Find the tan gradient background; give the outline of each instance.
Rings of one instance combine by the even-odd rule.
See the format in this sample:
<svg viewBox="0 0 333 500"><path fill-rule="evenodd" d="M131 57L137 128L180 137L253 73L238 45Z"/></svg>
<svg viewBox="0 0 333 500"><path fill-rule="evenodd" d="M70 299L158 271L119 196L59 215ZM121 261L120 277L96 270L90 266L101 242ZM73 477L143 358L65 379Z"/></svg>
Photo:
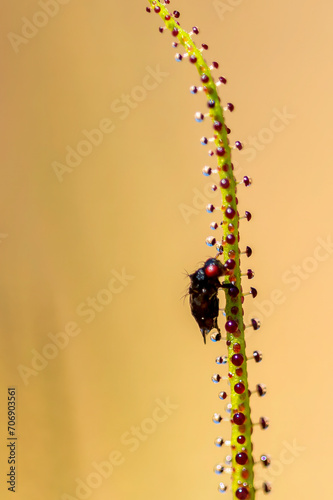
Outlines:
<svg viewBox="0 0 333 500"><path fill-rule="evenodd" d="M192 96L187 89L199 80L188 62L174 63L170 33L158 34L159 18L145 13L146 2L130 2L71 0L15 54L7 35L21 32L24 17L30 20L41 8L37 1L4 2L1 23L2 117L1 222L0 227L1 297L0 484L1 498L13 498L6 488L7 459L6 402L8 385L17 388L17 500L63 500L77 498L76 480L86 481L96 471L93 464L108 460L114 449L122 453L123 463L85 497L93 500L204 499L221 498L216 488L220 479L211 469L226 455L212 446L215 435L229 436L228 423L217 427L210 422L213 412L223 408L209 377L216 371L215 356L226 352L224 343L204 346L183 296L188 283L185 274L213 253L204 243L212 218L197 206L220 198L204 195L204 201L195 199L193 191L203 193L209 181L201 175L201 168L209 159L198 138L211 132L209 124L195 124L193 113L205 109L203 96ZM270 453L276 462L266 476L274 483L274 498L299 499L330 498L333 405L332 401L332 290L333 248L317 250L319 239L333 241L331 141L332 133L332 3L327 1L253 1L219 2L229 9L218 16L214 2L187 2L179 0L170 6L179 10L183 27L200 26L199 41L209 43L208 60L218 60L229 84L220 92L224 102L232 101L237 109L228 118L233 140L259 140L260 151L233 155L239 163L239 178L248 173L254 180L252 189L239 188L240 209L253 212L252 223L242 222L242 246L251 245L255 251L250 261L242 261L245 269L250 266L257 272L252 284L260 290L256 302L246 298L246 317L264 315L261 331L249 334L248 350L262 349L265 360L259 365L249 364L250 386L262 381L269 387L266 399L253 398L253 420L264 414L271 418L270 430L254 432L255 454ZM65 163L66 146L76 148L84 129L95 129L103 118L111 119L115 129L59 183L51 164L55 161ZM31 368L33 349L41 353L50 340L49 334L61 332L73 320L81 330L44 368L23 380L17 368L21 365ZM105 289L114 272L123 272L134 277L88 324L76 311L79 305ZM149 67L167 74L125 115L110 108L124 95L139 92ZM141 424L147 430L135 451L121 437ZM267 132L275 112L285 109L292 116L279 132ZM169 415L156 407L168 399L174 406ZM180 209L185 205L193 209L187 224ZM271 306L271 294L279 293L282 304ZM152 415L163 421L150 428ZM295 279L295 266L300 266L302 278Z"/></svg>

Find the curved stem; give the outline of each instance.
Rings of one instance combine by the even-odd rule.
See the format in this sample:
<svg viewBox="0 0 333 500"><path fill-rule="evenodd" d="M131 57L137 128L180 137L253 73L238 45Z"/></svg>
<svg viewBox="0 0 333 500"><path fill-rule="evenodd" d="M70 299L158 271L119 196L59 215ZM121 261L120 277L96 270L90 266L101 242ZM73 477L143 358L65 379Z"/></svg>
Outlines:
<svg viewBox="0 0 333 500"><path fill-rule="evenodd" d="M225 181L221 188L222 202L221 206L223 235L223 259L229 269L226 280L238 287L239 294L234 298L226 290L226 326L227 336L229 371L231 389L232 421L231 445L233 474L232 473L232 486L233 498L240 498L239 488L243 488L243 496L248 491L246 499L254 500L255 494L253 483L253 463L251 438L252 428L249 399L242 304L240 261L240 251L238 246L239 234L239 218L236 195L237 189L231 161L231 150L228 139L228 130L225 124L223 111L214 81L209 68L201 53L192 40L191 36L184 30L180 26L164 5L157 0L149 0L152 9L160 15L166 26L175 38L183 47L198 71L201 79L203 89L209 103L209 114L213 122L215 149L220 179ZM245 464L240 464L236 462L238 453L247 454L247 460ZM245 390L240 394L235 392L235 384L242 384L241 388ZM238 354L236 365L234 354Z"/></svg>

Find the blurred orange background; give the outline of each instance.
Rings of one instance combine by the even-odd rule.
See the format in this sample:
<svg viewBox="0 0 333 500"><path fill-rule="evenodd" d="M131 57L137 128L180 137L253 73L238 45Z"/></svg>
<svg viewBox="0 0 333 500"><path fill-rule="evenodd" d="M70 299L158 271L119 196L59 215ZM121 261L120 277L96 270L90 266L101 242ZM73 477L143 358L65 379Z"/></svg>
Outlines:
<svg viewBox="0 0 333 500"><path fill-rule="evenodd" d="M187 61L175 63L171 33L158 34L159 16L144 13L148 3L75 0L5 1L1 18L2 111L1 126L3 159L0 202L1 324L0 458L1 498L11 497L7 487L7 387L16 387L17 423L17 500L129 499L219 498L218 483L229 479L214 475L213 468L229 451L212 445L216 434L229 439L229 424L213 425L211 415L224 408L209 377L216 372L215 357L226 353L225 343L205 345L184 297L188 284L186 271L192 272L200 262L215 253L204 244L212 218L204 210L206 203L219 203L219 195L210 192L211 181L200 174L204 164L215 165L198 139L212 132L209 123L195 124L194 113L207 109L203 95L190 95L189 86L199 83L196 71ZM261 317L262 329L248 334L248 350L261 349L265 358L259 366L249 361L250 387L261 381L269 386L266 398L252 397L253 421L266 414L272 422L268 431L254 430L254 454L269 453L273 459L271 470L257 466L257 486L265 478L273 483L274 498L322 498L330 496L330 452L333 444L329 425L333 417L331 385L333 250L331 140L332 69L331 65L333 5L327 2L273 0L189 2L178 0L169 6L181 12L180 22L186 30L197 24L201 32L195 40L210 45L205 59L221 64L215 76L225 75L229 83L219 90L222 101L235 103L235 112L226 116L232 139L246 142L245 151L233 153L237 177L252 176L252 188L239 187L240 211L250 210L254 220L241 224L241 246L251 245L254 256L242 260L244 269L253 268L257 276L250 284L259 290L258 298L245 301L246 318Z"/></svg>

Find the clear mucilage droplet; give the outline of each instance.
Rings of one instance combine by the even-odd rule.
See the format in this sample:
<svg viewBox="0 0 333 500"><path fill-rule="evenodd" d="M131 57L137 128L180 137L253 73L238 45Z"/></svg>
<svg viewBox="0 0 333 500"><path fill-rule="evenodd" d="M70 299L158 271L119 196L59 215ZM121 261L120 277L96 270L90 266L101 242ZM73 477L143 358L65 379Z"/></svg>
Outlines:
<svg viewBox="0 0 333 500"><path fill-rule="evenodd" d="M210 236L206 238L206 244L209 246L214 246L216 242L216 238L212 237L214 236Z"/></svg>
<svg viewBox="0 0 333 500"><path fill-rule="evenodd" d="M214 413L212 419L213 422L217 424L218 424L223 420L221 415L218 413Z"/></svg>
<svg viewBox="0 0 333 500"><path fill-rule="evenodd" d="M227 355L223 355L225 356L218 356L215 361L216 361L217 364L226 364L228 360L228 359Z"/></svg>
<svg viewBox="0 0 333 500"><path fill-rule="evenodd" d="M221 336L220 332L216 331L218 332L215 332L210 335L210 339L212 342L216 342L221 340Z"/></svg>
<svg viewBox="0 0 333 500"><path fill-rule="evenodd" d="M195 121L199 123L201 123L204 119L204 115L200 112L196 112L195 115Z"/></svg>
<svg viewBox="0 0 333 500"><path fill-rule="evenodd" d="M227 489L227 486L223 483L221 483L223 482L219 483L218 490L220 493L225 493Z"/></svg>
<svg viewBox="0 0 333 500"><path fill-rule="evenodd" d="M232 412L232 404L230 403L228 403L225 408L226 413L231 414Z"/></svg>
<svg viewBox="0 0 333 500"><path fill-rule="evenodd" d="M221 464L217 464L214 468L214 472L217 474L222 474L224 470L224 466Z"/></svg>
<svg viewBox="0 0 333 500"><path fill-rule="evenodd" d="M215 446L219 447L223 447L222 446L224 442L223 438L221 437L217 437L214 441Z"/></svg>

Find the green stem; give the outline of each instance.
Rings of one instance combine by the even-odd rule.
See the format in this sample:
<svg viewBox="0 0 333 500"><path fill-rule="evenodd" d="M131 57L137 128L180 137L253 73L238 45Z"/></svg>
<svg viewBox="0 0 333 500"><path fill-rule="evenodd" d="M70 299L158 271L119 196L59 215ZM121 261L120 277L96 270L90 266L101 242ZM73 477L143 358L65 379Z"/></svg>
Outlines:
<svg viewBox="0 0 333 500"><path fill-rule="evenodd" d="M230 259L235 260L235 267L229 273L227 279L237 287L240 292L237 298L232 298L226 291L226 321L235 321L239 327L235 333L227 333L228 356L231 392L232 415L239 413L245 415L245 421L241 426L232 421L231 446L233 472L232 477L232 486L233 498L237 499L236 492L239 488L246 488L249 492L247 499L254 500L255 492L253 484L253 463L251 438L252 426L250 411L244 331L242 304L240 262L240 253L238 245L239 223L239 215L237 210L236 195L237 189L231 161L231 154L223 112L218 95L216 86L212 77L211 72L200 51L195 45L190 35L180 27L164 5L157 0L149 0L152 10L157 9L166 26L184 48L189 56L195 56L196 60L195 64L200 76L206 75L209 80L201 84L208 101L215 101L214 107L208 110L213 123L218 122L222 125L221 130L215 130L220 127L214 127L214 135L216 148L224 148L224 155L216 155L220 179L228 179L230 185L226 188L221 188L222 200L223 256L224 263ZM244 465L236 463L236 455L241 452L246 453L249 461ZM240 367L234 365L232 358L235 353L242 354L244 361ZM237 394L234 389L237 383L242 383L245 387L243 394ZM235 242L231 244L226 241L229 234L235 235ZM244 436L245 443L239 443L239 436ZM230 215L230 208L235 212L231 218L225 214Z"/></svg>

